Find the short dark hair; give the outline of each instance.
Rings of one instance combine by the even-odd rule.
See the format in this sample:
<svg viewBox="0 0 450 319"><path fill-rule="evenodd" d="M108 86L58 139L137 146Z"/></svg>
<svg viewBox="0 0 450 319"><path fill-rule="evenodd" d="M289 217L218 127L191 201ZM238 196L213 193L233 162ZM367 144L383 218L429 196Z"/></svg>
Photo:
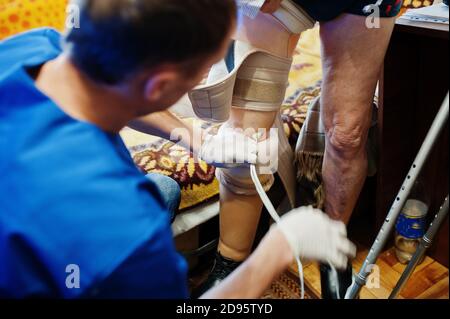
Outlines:
<svg viewBox="0 0 450 319"><path fill-rule="evenodd" d="M80 27L71 29L65 38L65 43L69 46L71 59L76 66L93 80L111 85L119 83L134 72L143 67L152 68L164 63L181 63L197 58L201 58L213 53L220 47L229 31L236 14L236 7L235 0L79 0L74 2L80 6Z"/></svg>

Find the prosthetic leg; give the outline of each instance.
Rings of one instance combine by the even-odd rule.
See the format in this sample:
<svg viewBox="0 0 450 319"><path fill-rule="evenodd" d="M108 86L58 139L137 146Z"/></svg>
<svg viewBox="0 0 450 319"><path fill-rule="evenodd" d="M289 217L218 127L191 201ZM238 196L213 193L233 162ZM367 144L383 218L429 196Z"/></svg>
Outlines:
<svg viewBox="0 0 450 319"><path fill-rule="evenodd" d="M241 16L234 42L225 60L213 66L206 83L193 90L189 95L196 115L201 118L218 122L229 121L223 127L263 129L277 128L279 132L278 137L279 153L278 172L287 192L291 205L295 205L295 185L294 156L284 132L281 119L280 108L284 99L288 83L288 78L292 62L292 54L296 46L301 32L314 26L315 22L300 8L289 0L284 0L279 10L270 15L259 12L255 19ZM232 209L243 210L234 216L239 220L239 215L251 214L258 217L254 221L256 227L262 205L251 177L248 167L231 169L216 169L216 175L221 185L221 218L231 206L225 201L248 203L247 207L237 205ZM240 233L236 229L243 228L242 222L236 219L232 228L228 217L227 223L221 224L221 232L229 232ZM270 189L274 181L273 174L258 176L265 191ZM231 273L230 267L222 267L219 261L225 258L217 258L212 274L217 273L224 275L222 268ZM215 278L209 278L197 296L219 282ZM242 236L248 240L251 235Z"/></svg>
<svg viewBox="0 0 450 319"><path fill-rule="evenodd" d="M202 119L223 122L229 119L231 108L261 112L278 112L283 101L288 83L288 78L292 62L292 52L297 44L300 33L314 26L315 21L311 18L300 8L290 0L283 0L280 9L271 15L259 13L254 20L243 15L240 20L234 42L226 59L213 66L206 84L198 87L189 94L195 114ZM280 147L279 174L287 190L290 201L293 206L295 195L295 180L293 176L293 154L283 132L281 119L279 115L274 122L274 127L280 129L279 140ZM247 195L256 194L249 173L241 174L230 171L218 170L218 177L221 182L237 194ZM269 189L271 182L267 181L264 186Z"/></svg>
<svg viewBox="0 0 450 319"><path fill-rule="evenodd" d="M363 285L365 285L371 270L371 265L375 264L378 257L385 245L394 227L401 210L405 203L419 174L423 167L435 143L448 120L449 112L449 96L448 94L439 111L429 132L408 174L400 191L397 196L383 225L359 273L356 277L354 282L347 292L346 299L353 299L357 296Z"/></svg>
<svg viewBox="0 0 450 319"><path fill-rule="evenodd" d="M284 0L279 10L272 15L260 13L253 19L241 15L235 39L226 59L213 66L211 70L206 84L199 86L189 93L195 114L200 118L220 122L228 121L231 106L265 111L270 110L277 111L283 101L292 60L289 50L297 45L295 36L308 29L313 27L315 22L300 8L289 0Z"/></svg>

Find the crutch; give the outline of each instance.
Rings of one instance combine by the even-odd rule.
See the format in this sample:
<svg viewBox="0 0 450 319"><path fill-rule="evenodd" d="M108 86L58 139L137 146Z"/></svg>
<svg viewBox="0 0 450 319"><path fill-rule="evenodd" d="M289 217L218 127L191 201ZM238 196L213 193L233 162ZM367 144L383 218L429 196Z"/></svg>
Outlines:
<svg viewBox="0 0 450 319"><path fill-rule="evenodd" d="M433 240L440 228L445 219L448 215L449 207L448 199L448 195L430 227L425 235L421 240L420 244L408 265L402 275L396 286L389 297L389 299L395 299L400 293L403 289L406 284L423 256L428 248L432 245Z"/></svg>
<svg viewBox="0 0 450 319"><path fill-rule="evenodd" d="M405 180L397 196L373 245L360 271L349 288L346 295L346 299L355 299L361 289L366 283L372 267L376 262L389 237L392 232L399 214L407 199L417 178L425 163L431 151L446 123L449 115L449 96L448 93L435 119Z"/></svg>

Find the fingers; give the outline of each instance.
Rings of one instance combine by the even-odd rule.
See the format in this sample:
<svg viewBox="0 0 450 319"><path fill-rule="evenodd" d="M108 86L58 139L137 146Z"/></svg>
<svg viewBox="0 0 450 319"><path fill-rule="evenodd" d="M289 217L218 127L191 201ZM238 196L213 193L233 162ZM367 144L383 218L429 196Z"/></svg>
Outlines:
<svg viewBox="0 0 450 319"><path fill-rule="evenodd" d="M321 211L310 207L300 207L283 216L280 227L283 231L290 242L292 247L297 248L299 255L304 258L328 262L336 268L341 270L346 269L349 259L356 257L356 247L351 241L347 239L347 231L344 223L332 220L327 215Z"/></svg>
<svg viewBox="0 0 450 319"><path fill-rule="evenodd" d="M250 164L256 164L257 162L257 155L255 154L249 154L248 158L247 158L246 162Z"/></svg>
<svg viewBox="0 0 450 319"><path fill-rule="evenodd" d="M262 142L258 143L257 149L258 155L258 164L261 165L268 165L272 162L274 157L278 154L274 154L274 150L271 144L272 140L269 139Z"/></svg>
<svg viewBox="0 0 450 319"><path fill-rule="evenodd" d="M271 133L270 137L263 141L258 143L258 147L257 162L258 166L257 168L259 174L273 174L278 171L279 155L279 143L277 135Z"/></svg>
<svg viewBox="0 0 450 319"><path fill-rule="evenodd" d="M337 221L331 221L332 223L332 227L334 228L335 236L334 240L336 248L339 252L353 259L356 255L356 247L351 241L347 239L347 230L346 226L343 222Z"/></svg>
<svg viewBox="0 0 450 319"><path fill-rule="evenodd" d="M345 238L341 238L336 241L331 257L329 261L332 265L338 269L342 270L346 268L348 264L349 259L355 258L357 250L355 245Z"/></svg>
<svg viewBox="0 0 450 319"><path fill-rule="evenodd" d="M252 139L240 133L236 138L236 148L232 147L228 151L232 152L235 156L234 157L238 163L242 163L255 164L257 163L258 155L258 146L256 142Z"/></svg>
<svg viewBox="0 0 450 319"><path fill-rule="evenodd" d="M351 258L355 258L356 257L357 249L355 245L352 242L345 238L342 239L342 240L338 242L337 249L342 253Z"/></svg>
<svg viewBox="0 0 450 319"><path fill-rule="evenodd" d="M333 251L331 253L331 257L329 261L338 269L342 270L346 268L348 263L348 260L356 257L357 248L347 237L347 231L346 227L344 223L338 221L330 220L333 231L329 232L333 234L330 239L332 242Z"/></svg>
<svg viewBox="0 0 450 319"><path fill-rule="evenodd" d="M243 133L231 130L224 130L218 137L217 143L213 148L215 149L220 148L224 154L222 162L223 164L230 165L234 167L244 164L246 165L251 164L256 164L257 162L258 147L257 142Z"/></svg>
<svg viewBox="0 0 450 319"><path fill-rule="evenodd" d="M335 252L330 260L328 260L329 263L337 269L340 270L344 270L347 268L348 262L348 258L346 255L342 254L337 251L335 251Z"/></svg>
<svg viewBox="0 0 450 319"><path fill-rule="evenodd" d="M245 135L237 132L233 133L225 131L221 133L223 134L211 135L206 136L200 152L200 158L210 164L223 168L233 168L243 166L247 166L250 164L257 164L258 154L258 147L257 142Z"/></svg>
<svg viewBox="0 0 450 319"><path fill-rule="evenodd" d="M347 237L347 228L346 226L343 222L339 221L333 221L333 225L338 235L343 237Z"/></svg>

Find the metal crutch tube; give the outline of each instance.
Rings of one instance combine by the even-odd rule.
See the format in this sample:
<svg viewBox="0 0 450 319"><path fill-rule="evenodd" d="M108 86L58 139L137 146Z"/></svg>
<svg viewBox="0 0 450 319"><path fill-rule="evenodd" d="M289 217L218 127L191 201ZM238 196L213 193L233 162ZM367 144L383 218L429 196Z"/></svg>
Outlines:
<svg viewBox="0 0 450 319"><path fill-rule="evenodd" d="M408 265L402 275L396 286L389 297L389 299L395 299L400 293L410 278L413 272L417 266L422 257L428 249L432 244L433 240L443 223L448 214L449 209L448 194L444 203L435 217L427 232L421 240L419 245L416 251Z"/></svg>
<svg viewBox="0 0 450 319"><path fill-rule="evenodd" d="M362 287L366 284L368 276L370 275L371 266L375 264L391 233L394 227L401 210L405 203L419 174L423 167L432 149L448 119L449 113L449 96L448 93L428 133L410 170L400 190L393 203L382 227L361 269L355 278L353 283L349 288L346 295L346 299L354 299L359 293Z"/></svg>

